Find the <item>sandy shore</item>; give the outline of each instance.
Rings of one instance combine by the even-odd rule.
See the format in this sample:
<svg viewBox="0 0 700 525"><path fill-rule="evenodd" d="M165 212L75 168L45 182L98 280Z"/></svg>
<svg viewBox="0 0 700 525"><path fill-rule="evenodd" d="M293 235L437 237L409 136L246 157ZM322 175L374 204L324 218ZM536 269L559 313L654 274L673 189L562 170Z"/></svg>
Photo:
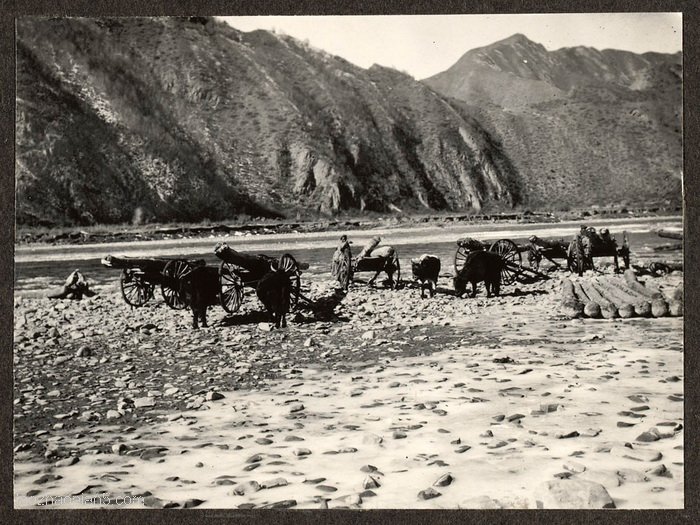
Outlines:
<svg viewBox="0 0 700 525"><path fill-rule="evenodd" d="M68 503L55 500L53 506L70 507L123 505L140 508L170 506L212 508L531 508L556 506L552 495L562 483L577 503L581 492L601 485L616 508L683 508L683 381L682 318L595 320L569 320L559 314L559 278L544 282L504 287L502 297L462 299L442 291L434 299L421 301L417 289L375 290L358 283L325 319L306 312L283 330L266 331L255 297L247 297L242 312L227 318L219 307L210 309L211 328L191 331L189 313L169 311L161 301L134 311L122 302L115 285L106 287L94 299L75 302L15 296L15 507L34 507L56 497L78 495ZM332 303L330 287L320 279L310 284L309 296ZM682 281L676 272L662 279L669 289ZM596 492L593 505L608 506Z"/></svg>

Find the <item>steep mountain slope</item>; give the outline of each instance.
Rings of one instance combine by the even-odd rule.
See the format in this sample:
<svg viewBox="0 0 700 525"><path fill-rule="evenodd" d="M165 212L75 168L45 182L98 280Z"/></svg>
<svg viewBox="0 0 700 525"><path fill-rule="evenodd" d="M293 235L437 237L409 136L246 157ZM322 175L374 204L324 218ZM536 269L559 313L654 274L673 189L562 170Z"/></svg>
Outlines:
<svg viewBox="0 0 700 525"><path fill-rule="evenodd" d="M595 205L680 203L681 193L681 56L650 53L639 55L622 51L573 48L550 51L520 35L466 53L452 68L423 82L379 65L364 69L291 38L263 31L242 33L212 18L184 18L78 19L21 18L17 26L16 204L18 224L73 224L116 223L138 219L166 221L222 220L241 214L264 216L331 214L346 211L435 210L492 211L514 208L546 209Z"/></svg>
<svg viewBox="0 0 700 525"><path fill-rule="evenodd" d="M79 224L124 222L136 216L160 220L226 219L241 213L259 216L351 210L424 209L480 210L509 208L520 203L522 182L508 157L462 104L449 102L407 75L379 67L363 69L292 39L262 31L242 33L218 21L202 18L78 19L22 18L17 24L17 106L16 139L17 221L26 224Z"/></svg>
<svg viewBox="0 0 700 525"><path fill-rule="evenodd" d="M501 144L522 180L523 202L534 208L642 203L681 203L682 143L681 126L682 104L682 75L681 56L650 53L639 55L630 52L579 47L550 51L519 34L490 45L469 51L449 69L424 81L438 92L462 101L471 113L490 131L492 138Z"/></svg>

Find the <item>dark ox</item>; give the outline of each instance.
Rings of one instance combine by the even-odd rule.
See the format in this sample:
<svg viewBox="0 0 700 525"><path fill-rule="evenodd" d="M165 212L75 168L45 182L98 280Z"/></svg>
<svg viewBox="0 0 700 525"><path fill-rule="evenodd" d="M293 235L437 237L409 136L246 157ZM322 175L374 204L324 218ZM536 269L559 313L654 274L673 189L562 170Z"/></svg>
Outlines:
<svg viewBox="0 0 700 525"><path fill-rule="evenodd" d="M431 298L434 296L441 265L439 258L433 255L423 254L420 258L411 260L413 278L420 283L421 289L421 299L425 299L425 290L428 289Z"/></svg>
<svg viewBox="0 0 700 525"><path fill-rule="evenodd" d="M260 279L256 288L257 296L271 316L272 320L276 328L287 327L286 316L290 308L290 301L292 288L290 278L292 274L296 271L296 264L291 256L285 254L280 259L276 266L271 263L271 270Z"/></svg>
<svg viewBox="0 0 700 525"><path fill-rule="evenodd" d="M190 306L193 316L193 329L199 329L198 321L201 321L201 327L208 327L206 317L207 307L216 305L219 301L219 293L220 289L219 280L218 269L214 267L201 266L193 269L188 273L181 277L179 281L179 294L184 303Z"/></svg>
<svg viewBox="0 0 700 525"><path fill-rule="evenodd" d="M500 292L501 272L505 265L504 261L500 255L496 253L488 251L475 251L468 254L463 267L454 279L454 285L456 293L461 296L466 290L467 283L472 283L472 292L471 297L475 297L477 290L477 283L484 281L488 298L493 290L494 295L498 296Z"/></svg>

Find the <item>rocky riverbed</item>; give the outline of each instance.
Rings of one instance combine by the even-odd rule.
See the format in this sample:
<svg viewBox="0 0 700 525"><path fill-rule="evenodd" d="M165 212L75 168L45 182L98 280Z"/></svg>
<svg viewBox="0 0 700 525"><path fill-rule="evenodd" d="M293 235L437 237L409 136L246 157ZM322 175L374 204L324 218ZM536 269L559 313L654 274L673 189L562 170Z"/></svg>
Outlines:
<svg viewBox="0 0 700 525"><path fill-rule="evenodd" d="M537 283L504 287L502 297L463 299L441 288L434 299L421 301L417 289L379 290L358 283L342 298L322 278L307 284L306 294L324 307L300 312L283 330L271 330L254 296L247 296L242 311L228 317L219 306L209 310L210 327L193 332L189 312L169 310L161 300L138 310L124 305L115 284L101 286L96 297L80 301L52 301L33 294L15 294L14 394L15 506L111 506L230 508L673 508L683 508L683 373L682 318L568 319L560 314L559 278ZM664 286L676 286L682 278L677 272L664 278Z"/></svg>

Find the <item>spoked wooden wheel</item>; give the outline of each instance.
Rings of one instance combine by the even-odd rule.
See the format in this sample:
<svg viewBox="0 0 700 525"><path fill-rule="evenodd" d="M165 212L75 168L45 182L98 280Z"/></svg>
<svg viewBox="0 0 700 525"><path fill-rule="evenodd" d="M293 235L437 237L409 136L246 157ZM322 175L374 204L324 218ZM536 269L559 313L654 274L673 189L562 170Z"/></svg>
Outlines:
<svg viewBox="0 0 700 525"><path fill-rule="evenodd" d="M300 280L300 276L299 272L289 276L291 286L290 301L290 310L294 310L297 306L299 301L301 288Z"/></svg>
<svg viewBox="0 0 700 525"><path fill-rule="evenodd" d="M182 276L190 271L192 267L187 261L176 259L168 262L162 272L163 280L161 284L161 291L166 304L171 308L177 310L183 309L188 306L185 300L181 295L179 289L179 281Z"/></svg>
<svg viewBox="0 0 700 525"><path fill-rule="evenodd" d="M528 249L528 263L530 267L536 271L539 271L539 267L542 259L543 258L540 252L536 249L531 246Z"/></svg>
<svg viewBox="0 0 700 525"><path fill-rule="evenodd" d="M454 260L454 265L455 273L457 274L460 272L464 265L467 257L470 252L466 248L462 246L458 246L457 252L456 252Z"/></svg>
<svg viewBox="0 0 700 525"><path fill-rule="evenodd" d="M296 308L299 302L301 285L300 280L301 271L299 270L299 266L295 258L291 254L285 253L280 258L277 264L278 268L285 272L289 280L291 289L290 292L290 309L292 310Z"/></svg>
<svg viewBox="0 0 700 525"><path fill-rule="evenodd" d="M522 264L522 257L517 246L514 242L507 239L502 239L497 241L490 246L489 251L497 253L501 256L505 263L505 265L501 272L501 282L505 285L509 285L516 281L518 274L518 269Z"/></svg>
<svg viewBox="0 0 700 525"><path fill-rule="evenodd" d="M395 271L393 288L397 288L400 282L401 273L400 268L400 264L398 256L393 261L395 267Z"/></svg>
<svg viewBox="0 0 700 525"><path fill-rule="evenodd" d="M230 313L234 313L240 309L243 299L243 282L236 272L241 270L239 266L223 261L219 269L219 280L220 288L219 297L220 303L226 312Z"/></svg>
<svg viewBox="0 0 700 525"><path fill-rule="evenodd" d="M121 293L126 303L134 307L140 307L146 304L153 296L154 285L144 280L142 272L125 269L123 269L120 278Z"/></svg>

